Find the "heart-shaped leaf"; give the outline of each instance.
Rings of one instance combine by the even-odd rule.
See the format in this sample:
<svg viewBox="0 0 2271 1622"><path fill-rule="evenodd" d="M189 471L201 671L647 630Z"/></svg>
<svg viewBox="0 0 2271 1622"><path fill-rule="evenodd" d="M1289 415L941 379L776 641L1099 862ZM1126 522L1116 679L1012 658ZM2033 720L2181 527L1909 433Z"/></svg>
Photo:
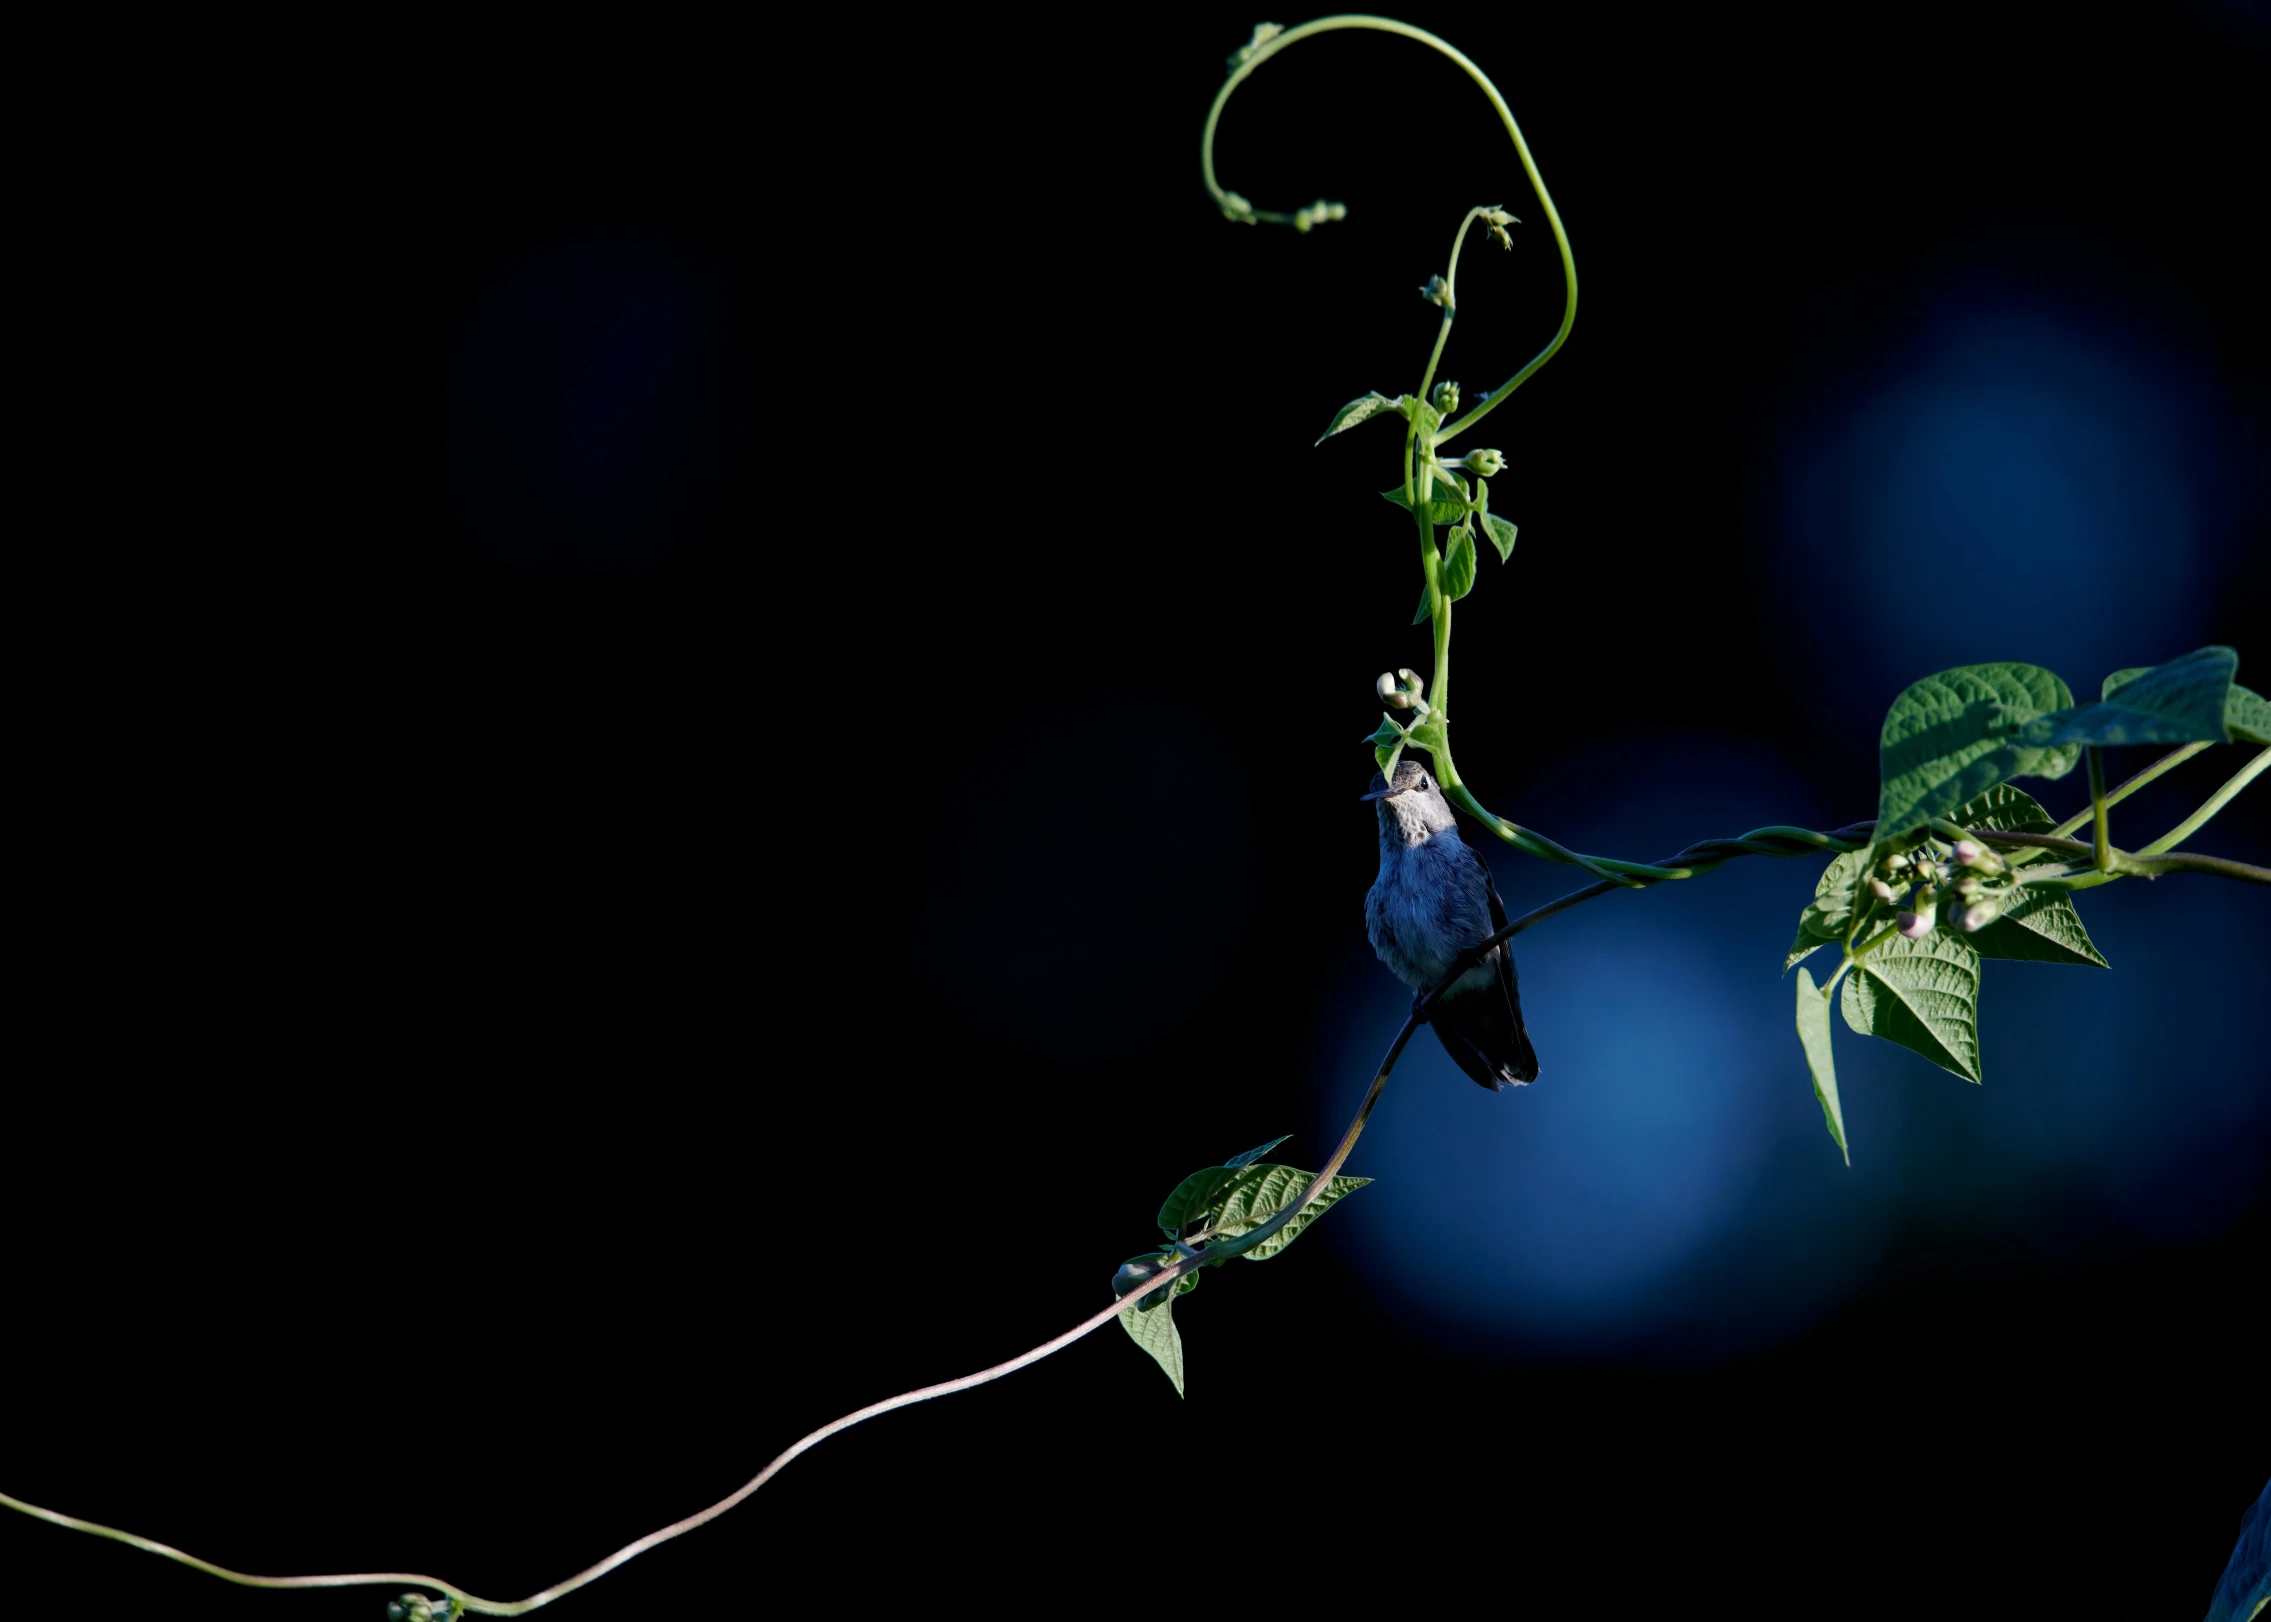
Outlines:
<svg viewBox="0 0 2271 1622"><path fill-rule="evenodd" d="M1119 1313L1119 1321L1137 1345L1152 1357L1173 1384L1178 1396L1185 1396L1184 1362L1181 1338L1172 1318L1172 1298L1152 1308L1139 1307Z"/></svg>
<svg viewBox="0 0 2271 1622"><path fill-rule="evenodd" d="M2065 683L2049 671L2028 664L2002 663L1962 667L1922 679L1903 692L1888 711L1880 736L1881 793L1875 835L1880 842L1904 835L2004 778L2023 775L2059 777L2079 760L2079 744L2018 743L2019 733L2038 718L2070 706L2073 698Z"/></svg>
<svg viewBox="0 0 2271 1622"><path fill-rule="evenodd" d="M1235 1238L1265 1223L1299 1198L1316 1174L1288 1166L1263 1163L1245 1167L1211 1200L1207 1223L1220 1238ZM1283 1251L1307 1226L1346 1195L1367 1184L1371 1179L1341 1175L1332 1178L1311 1202L1272 1235L1244 1255L1250 1261L1268 1260Z"/></svg>
<svg viewBox="0 0 2271 1622"><path fill-rule="evenodd" d="M1981 1081L1977 1027L1980 982L1979 955L1964 938L1937 928L1917 941L1896 935L1852 967L1844 983L1840 1007L1849 1026L1862 1034L1879 1036L1914 1050L1942 1067L1972 1082Z"/></svg>
<svg viewBox="0 0 2271 1622"><path fill-rule="evenodd" d="M1439 576L1443 595L1447 601L1457 601L1469 594L1473 587L1477 566L1476 551L1471 527L1462 527L1453 533Z"/></svg>
<svg viewBox="0 0 2271 1622"><path fill-rule="evenodd" d="M1863 894L1861 887L1872 865L1873 849L1868 847L1838 855L1828 864L1818 882L1814 901L1800 914L1800 938L1812 937L1818 942L1841 940L1846 936L1856 900ZM1794 955L1785 962L1784 973L1804 954L1793 947Z"/></svg>
<svg viewBox="0 0 2271 1622"><path fill-rule="evenodd" d="M1485 513L1482 519L1486 531L1503 562L1509 561L1516 543L1517 525L1495 515Z"/></svg>
<svg viewBox="0 0 2271 1622"><path fill-rule="evenodd" d="M1392 400L1375 391L1346 404L1334 416L1327 429L1314 443L1319 444L1332 437L1384 413L1400 414L1401 400Z"/></svg>

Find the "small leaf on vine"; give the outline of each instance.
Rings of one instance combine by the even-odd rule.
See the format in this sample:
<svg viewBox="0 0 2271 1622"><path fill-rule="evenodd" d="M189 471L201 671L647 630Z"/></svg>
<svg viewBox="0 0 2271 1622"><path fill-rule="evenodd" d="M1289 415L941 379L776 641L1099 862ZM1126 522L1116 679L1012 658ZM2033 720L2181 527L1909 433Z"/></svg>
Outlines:
<svg viewBox="0 0 2271 1622"><path fill-rule="evenodd" d="M1476 572L1476 555L1471 526L1463 526L1453 533L1440 577L1442 592L1447 601L1457 601L1469 594L1473 588Z"/></svg>
<svg viewBox="0 0 2271 1622"><path fill-rule="evenodd" d="M1405 733L1391 717L1383 713L1383 725L1363 741L1374 745L1375 759L1384 778L1392 780L1397 760L1404 746Z"/></svg>
<svg viewBox="0 0 2271 1622"><path fill-rule="evenodd" d="M1828 938L1811 932L1802 919L1798 932L1782 966L1782 972L1786 973L1814 952L1833 942Z"/></svg>
<svg viewBox="0 0 2271 1622"><path fill-rule="evenodd" d="M1399 411L1402 401L1391 400L1375 391L1346 404L1334 416L1326 431L1317 438L1317 444L1384 413Z"/></svg>
<svg viewBox="0 0 2271 1622"><path fill-rule="evenodd" d="M1828 1005L1807 969L1799 969L1797 984L1796 1028L1830 1134L1850 1166L1850 1153L1844 1128L1832 1054Z"/></svg>
<svg viewBox="0 0 2271 1622"><path fill-rule="evenodd" d="M1432 716L1427 720L1414 725L1406 731L1406 745L1420 747L1440 759L1447 740L1440 718Z"/></svg>
<svg viewBox="0 0 2271 1622"><path fill-rule="evenodd" d="M1436 525L1448 525L1457 523L1466 515L1466 502L1458 491L1439 482L1427 503L1429 521ZM1383 499L1408 511L1413 505L1406 498L1402 489L1397 488L1381 492Z"/></svg>
<svg viewBox="0 0 2271 1622"><path fill-rule="evenodd" d="M1185 1395L1183 1350L1180 1336L1172 1317L1172 1300L1148 1310L1140 1308L1119 1313L1119 1321L1136 1344L1154 1359L1173 1384L1178 1396Z"/></svg>
<svg viewBox="0 0 2271 1622"><path fill-rule="evenodd" d="M1481 517L1486 530L1503 563L1509 561L1516 542L1517 526L1508 520L1486 513Z"/></svg>
<svg viewBox="0 0 2271 1622"><path fill-rule="evenodd" d="M1197 1228L1217 1194L1238 1173L1236 1168L1213 1166L1194 1172L1181 1181L1165 1200L1157 1216L1157 1225L1171 1237Z"/></svg>
<svg viewBox="0 0 2271 1622"><path fill-rule="evenodd" d="M1411 623L1415 626L1426 623L1433 617L1434 589L1423 580L1421 596Z"/></svg>
<svg viewBox="0 0 2271 1622"><path fill-rule="evenodd" d="M1895 936L1853 966L1844 983L1840 1007L1849 1026L1861 1034L1878 1036L1911 1049L1966 1080L1981 1082L1977 1024L1981 959L1968 938L1934 928L1912 939Z"/></svg>
<svg viewBox="0 0 2271 1622"><path fill-rule="evenodd" d="M1828 865L1818 883L1814 900L1803 910L1799 924L1801 940L1809 936L1824 942L1844 939L1863 880L1872 864L1873 847L1837 855ZM1784 963L1784 973L1805 954L1793 946L1793 955Z"/></svg>

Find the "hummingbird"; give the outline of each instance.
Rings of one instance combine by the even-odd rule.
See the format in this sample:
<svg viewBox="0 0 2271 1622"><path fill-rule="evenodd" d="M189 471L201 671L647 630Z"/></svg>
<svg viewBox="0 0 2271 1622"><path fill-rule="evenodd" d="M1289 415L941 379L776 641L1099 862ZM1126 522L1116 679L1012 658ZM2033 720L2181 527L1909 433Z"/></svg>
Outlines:
<svg viewBox="0 0 2271 1622"><path fill-rule="evenodd" d="M1376 802L1380 844L1380 871L1366 899L1367 934L1380 961L1420 996L1442 979L1460 955L1507 925L1505 909L1481 855L1463 841L1447 800L1427 770L1409 757L1397 761L1393 782L1376 772L1364 800ZM1540 1070L1522 1019L1516 970L1509 943L1500 942L1447 988L1431 1010L1430 1022L1448 1055L1477 1083L1492 1090L1530 1083Z"/></svg>

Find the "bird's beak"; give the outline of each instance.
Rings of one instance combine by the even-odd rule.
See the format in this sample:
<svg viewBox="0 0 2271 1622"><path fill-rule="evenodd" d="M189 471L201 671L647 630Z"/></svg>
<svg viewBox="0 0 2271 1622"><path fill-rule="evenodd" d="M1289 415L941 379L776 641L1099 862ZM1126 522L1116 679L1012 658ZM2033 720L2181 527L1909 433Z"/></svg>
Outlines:
<svg viewBox="0 0 2271 1622"><path fill-rule="evenodd" d="M1373 791L1360 796L1360 802L1371 801L1392 797L1400 791L1389 788L1377 791Z"/></svg>

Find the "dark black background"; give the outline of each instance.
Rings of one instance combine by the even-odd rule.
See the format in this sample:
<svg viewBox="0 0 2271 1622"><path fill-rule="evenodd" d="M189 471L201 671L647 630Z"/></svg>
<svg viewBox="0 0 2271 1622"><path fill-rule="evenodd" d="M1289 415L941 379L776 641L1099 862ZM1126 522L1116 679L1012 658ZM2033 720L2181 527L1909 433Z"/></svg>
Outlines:
<svg viewBox="0 0 2271 1622"><path fill-rule="evenodd" d="M1227 182L1266 205L1346 197L1352 220L1307 238L1225 225L1196 183L1198 123L1248 19L891 23L846 14L746 34L141 36L131 49L56 40L19 122L22 416L17 441L19 1056L7 1089L6 1490L260 1572L408 1565L517 1597L722 1494L811 1426L895 1390L983 1367L1075 1322L1179 1174L1302 1120L1303 1040L1268 1018L1346 947L1374 856L1351 808L1375 670L1422 659L1407 534L1372 494L1394 477L1388 436L1308 444L1343 398L1410 387L1433 317L1414 296L1465 205L1494 193L1531 218L1488 110L1450 67L1393 41L1312 43L1241 92L1220 151ZM1854 1304L1798 1343L1701 1373L1470 1362L1402 1338L1325 1244L1208 1292L1186 1404L1110 1330L1009 1381L833 1439L741 1511L558 1607L562 1618L971 1603L1014 1615L1154 1604L1177 1581L1325 1606L1375 1586L1418 1605L1470 1588L1516 1609L1825 1611L1884 1595L1951 1614L2183 1615L2201 1608L2271 1457L2248 1334L2271 1246L2266 1210L2196 1249L1980 1257L1946 1234L1899 1246ZM1486 801L1516 805L1529 766L1666 706L1807 755L1836 822L1869 814L1877 692L1833 731L1780 673L1751 488L1774 400L1808 346L1952 239L2010 225L2084 234L2185 289L2259 419L2271 349L2258 230L2266 47L2240 16L2167 8L2094 29L2056 11L1902 13L1897 23L1419 12L1498 76L1557 195L1586 280L1576 338L1484 436L1518 456L1522 550L1459 615L1467 703L1460 755ZM739 447L667 530L661 568L576 564L534 507L504 521L546 566L500 570L443 487L443 374L471 301L515 255L596 223L676 242L721 299L709 406ZM13 1593L78 1592L90 1615L378 1616L385 1592L249 1596L122 1549L0 1517L0 1570ZM1493 383L1553 332L1559 273L1535 224L1512 256L1470 254L1455 376ZM2207 640L2263 643L2261 533ZM1641 650L1558 703L1545 677L1609 638ZM2209 845L2262 860L2262 811L2242 807ZM1728 714L1681 678L1707 665L1755 697Z"/></svg>

